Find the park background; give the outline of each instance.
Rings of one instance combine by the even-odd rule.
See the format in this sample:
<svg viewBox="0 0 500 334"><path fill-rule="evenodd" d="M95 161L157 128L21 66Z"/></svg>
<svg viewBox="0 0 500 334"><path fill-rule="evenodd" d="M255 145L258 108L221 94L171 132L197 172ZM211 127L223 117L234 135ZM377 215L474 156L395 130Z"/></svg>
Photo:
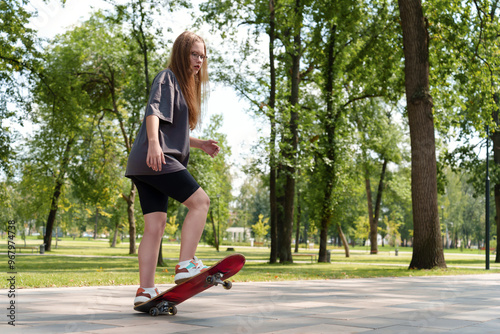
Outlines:
<svg viewBox="0 0 500 334"><path fill-rule="evenodd" d="M202 242L210 247L199 249L208 258L218 258L228 247L246 251L255 262L294 263L292 253L317 253L316 261L329 263L338 254L337 263L346 267L337 275L332 267L298 265L285 270L302 274L316 268L323 277L348 277L346 258L363 254L351 261L397 263L399 274L413 274L405 268L423 269L444 268L443 248L449 265L478 265L489 249L500 263L496 241L500 200L498 116L498 10L496 1L426 1L423 5L430 86L411 98L423 97L431 107L432 130L437 138L431 149L437 160L425 163L436 176L412 168L411 115L405 93L405 52L400 11L395 1L266 1L249 3L245 1L162 1L154 3L143 1L66 1L65 8L57 1L8 1L2 3L1 113L1 212L5 240L8 221L15 221L18 233L17 246L43 244L44 254L77 256L79 264L69 265L67 258L19 258L28 278L44 260L49 267L69 273L55 285L72 285L70 271L91 267L94 275L116 275L99 256L113 258L113 269L119 267L116 256L134 259L144 224L132 182L123 176L127 156L140 123L153 76L165 66L173 39L186 28L201 34L207 42L212 93L203 123L194 135L219 140L223 153L214 161L193 150L189 169L211 198L212 204ZM167 262L174 259L185 210L172 200L158 270L168 278ZM416 180L435 182L435 190L416 196L411 184ZM415 222L415 203L430 200L426 210L431 216ZM424 261L415 258L414 240L430 240L434 234L433 241L425 245ZM266 271L270 278L280 279L280 267L259 267L252 280ZM450 248L471 256L465 263L448 255ZM488 156L491 189L484 188ZM395 274L387 267L371 275ZM46 286L50 278L41 283L26 282L26 286ZM492 217L490 237L486 239L488 216ZM226 233L227 228L239 228L239 234ZM121 266L134 272L133 262ZM486 206L488 193L495 202ZM84 255L95 256L82 261Z"/></svg>

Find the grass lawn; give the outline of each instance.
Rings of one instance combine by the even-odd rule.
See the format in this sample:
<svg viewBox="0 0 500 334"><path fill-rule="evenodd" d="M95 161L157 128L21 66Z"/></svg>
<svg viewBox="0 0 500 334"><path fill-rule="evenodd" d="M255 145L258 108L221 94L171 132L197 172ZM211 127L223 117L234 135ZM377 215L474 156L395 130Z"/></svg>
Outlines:
<svg viewBox="0 0 500 334"><path fill-rule="evenodd" d="M370 255L367 247L357 247L351 250L351 256L346 258L341 248L331 248L331 263L306 263L311 260L306 257L296 257L296 263L287 265L275 264L271 265L266 262L269 256L269 248L257 248L230 246L247 258L247 263L240 273L233 277L233 281L268 281L381 277L480 274L499 272L500 264L494 263L494 257L491 258L491 271L484 270L484 251L472 250L445 250L445 257L449 269L419 270L407 270L411 257L411 249L399 248L399 255L395 256L394 249L381 247L378 255ZM63 237L56 248L53 240L52 251L42 255L31 256L31 250L18 250L15 258L16 288L113 285L138 285L139 281L137 255L128 255L128 243L119 244L116 248L110 248L108 241L98 240L75 240ZM156 270L157 284L173 284L173 269L177 261L179 246L174 244L163 244L163 254L167 266ZM229 254L226 250L227 246L222 246L220 254L214 248L200 245L197 254L208 265ZM3 271L8 272L7 240L3 238L0 242L0 256L5 258L2 262ZM27 245L41 245L41 240L27 239ZM316 254L317 250L299 249L300 253ZM24 241L16 240L16 247L24 246ZM0 288L7 288L7 281L3 280Z"/></svg>

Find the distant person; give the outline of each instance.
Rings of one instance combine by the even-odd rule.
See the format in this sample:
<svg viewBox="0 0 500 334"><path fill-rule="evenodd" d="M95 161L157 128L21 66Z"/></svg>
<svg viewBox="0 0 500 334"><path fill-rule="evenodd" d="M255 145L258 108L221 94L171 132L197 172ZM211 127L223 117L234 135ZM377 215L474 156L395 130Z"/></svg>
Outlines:
<svg viewBox="0 0 500 334"><path fill-rule="evenodd" d="M179 284L207 268L195 255L196 250L203 231L211 200L187 170L190 147L201 149L214 158L221 149L214 140L202 140L190 137L190 131L196 127L201 114L202 98L207 98L208 80L206 46L203 39L194 33L185 31L174 41L168 68L158 73L153 82L143 121L128 158L126 176L132 179L138 190L140 201L145 223L144 233L138 252L140 283L134 302L135 306L159 294L154 281L157 261L167 217L168 196L187 206L188 210L182 228L179 261L175 269L175 283Z"/></svg>

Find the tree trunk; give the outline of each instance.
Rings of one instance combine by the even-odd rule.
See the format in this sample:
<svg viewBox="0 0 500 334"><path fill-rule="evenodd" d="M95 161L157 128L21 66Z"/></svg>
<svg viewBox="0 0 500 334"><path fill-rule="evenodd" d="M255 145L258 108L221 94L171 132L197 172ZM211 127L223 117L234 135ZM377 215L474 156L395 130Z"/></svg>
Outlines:
<svg viewBox="0 0 500 334"><path fill-rule="evenodd" d="M270 159L269 163L270 167L270 229L271 238L270 263L277 263L278 245L277 238L278 234L277 227L277 206L276 183L276 161L275 157L276 127L275 109L276 91L276 71L274 61L275 22L275 11L274 0L269 0L270 19L269 32L269 51L270 73L270 90L269 105L270 131L269 147L270 149Z"/></svg>
<svg viewBox="0 0 500 334"><path fill-rule="evenodd" d="M293 224L294 208L294 204L295 172L295 167L286 167L285 169L287 173L285 189L284 204L284 216L283 233L280 242L280 263L293 263L292 255L291 250L291 245Z"/></svg>
<svg viewBox="0 0 500 334"><path fill-rule="evenodd" d="M98 239L97 238L98 221L98 217L99 211L98 207L96 205L95 221L94 236L94 240Z"/></svg>
<svg viewBox="0 0 500 334"><path fill-rule="evenodd" d="M119 223L118 221L115 225L115 226L113 234L113 238L112 243L110 247L113 248L117 247L116 246L117 241L117 237L118 231Z"/></svg>
<svg viewBox="0 0 500 334"><path fill-rule="evenodd" d="M365 166L365 189L367 197L368 213L369 222L370 228L369 237L371 245L371 249L370 254L378 254L377 235L377 224L374 223L373 206L370 177L368 166Z"/></svg>
<svg viewBox="0 0 500 334"><path fill-rule="evenodd" d="M219 243L218 236L217 232L213 215L213 211L211 209L210 211L210 218L212 225L214 236L214 240L215 246L217 251L219 251Z"/></svg>
<svg viewBox="0 0 500 334"><path fill-rule="evenodd" d="M64 180L66 176L66 169L70 160L70 153L72 146L74 142L74 138L70 138L66 144L66 147L62 159L55 185L54 190L51 201L50 211L47 220L46 229L44 237L45 251L51 251L52 232L56 218L57 213L58 209L58 201L61 194L62 188L64 184ZM57 234L56 237L57 240Z"/></svg>
<svg viewBox="0 0 500 334"><path fill-rule="evenodd" d="M495 263L500 263L500 243L498 239L499 239L500 233L500 184L495 184L494 189L496 213L495 219L497 228L497 243L496 252Z"/></svg>
<svg viewBox="0 0 500 334"><path fill-rule="evenodd" d="M139 20L138 24L134 19L132 22L133 35L138 45L143 57L145 86L145 96L149 98L150 90L149 72L148 59L148 55L149 51L148 46L148 36L146 36L145 29L147 29L145 19L147 15L143 7L143 3L144 2L140 1L135 4L132 4L134 10L135 10L134 6L139 5L139 14L138 12Z"/></svg>
<svg viewBox="0 0 500 334"><path fill-rule="evenodd" d="M136 254L136 228L134 210L134 205L136 193L136 189L135 185L131 179L131 187L130 192L128 196L122 193L122 198L126 201L127 205L127 210L129 226L129 254Z"/></svg>
<svg viewBox="0 0 500 334"><path fill-rule="evenodd" d="M294 32L292 49L288 51L291 57L292 63L291 74L291 91L289 100L291 108L289 126L290 132L290 136L287 140L289 145L284 151L283 155L288 164L284 167L286 181L285 185L284 210L284 220L283 233L280 244L280 263L293 263L291 248L294 212L295 185L296 169L295 165L297 157L298 137L298 108L299 94L300 72L300 64L302 52L301 37L301 32L300 27ZM302 21L302 13L300 0L296 0L294 9L299 21Z"/></svg>
<svg viewBox="0 0 500 334"><path fill-rule="evenodd" d="M328 227L331 222L333 215L333 197L336 174L335 176L336 160L337 154L335 141L337 121L341 111L334 112L332 96L333 92L334 53L336 25L332 25L328 39L327 56L324 69L325 81L325 85L324 90L326 106L326 114L323 123L326 135L326 150L325 157L330 161L329 165L325 163L322 156L318 162L324 167L318 169L322 172L325 185L322 198L322 209L320 217L320 244L318 258L318 262L327 262L327 249Z"/></svg>
<svg viewBox="0 0 500 334"><path fill-rule="evenodd" d="M430 269L436 267L446 268L443 250L439 220L437 200L437 175L434 128L432 110L433 105L432 98L429 92L429 73L428 34L426 20L423 15L421 0L398 0L399 6L403 36L403 42L405 61L405 82L407 107L410 131L412 166L412 205L414 225L413 255L409 267L413 269Z"/></svg>
<svg viewBox="0 0 500 334"><path fill-rule="evenodd" d="M304 235L305 247L307 249L309 238L308 232L309 228L309 222L306 221L304 225L304 233L303 231Z"/></svg>
<svg viewBox="0 0 500 334"><path fill-rule="evenodd" d="M157 263L157 267L165 267L166 265L167 264L163 261L162 248L163 235L160 241L160 244L158 256Z"/></svg>
<svg viewBox="0 0 500 334"><path fill-rule="evenodd" d="M370 227L370 245L371 249L370 254L378 254L378 225L380 214L381 202L384 185L383 183L386 171L388 160L384 159L377 191L377 196L375 206L375 210L373 210L372 202L371 189L369 177L368 173L368 169L366 169L365 178L366 189L368 202L369 219Z"/></svg>
<svg viewBox="0 0 500 334"><path fill-rule="evenodd" d="M343 232L340 224L338 224L338 232L345 250L345 257L350 257L350 255L349 246L346 238Z"/></svg>
<svg viewBox="0 0 500 334"><path fill-rule="evenodd" d="M300 235L301 217L301 211L300 196L300 192L298 192L297 197L297 208L296 227L295 247L294 253L298 253L300 239Z"/></svg>
<svg viewBox="0 0 500 334"><path fill-rule="evenodd" d="M328 235L327 235L329 223L330 223L333 215L333 205L331 201L334 185L332 178L335 176L329 174L333 174L327 172L325 176L329 175L329 179L328 177L325 182L327 183L325 187L324 194L322 209L320 220L320 242L318 258L318 262L327 262L327 241ZM326 170L329 171L333 171L333 167Z"/></svg>
<svg viewBox="0 0 500 334"><path fill-rule="evenodd" d="M51 206L48 217L46 226L46 230L44 238L45 250L47 251L51 251L52 232L56 217L58 209L58 202L63 184L62 180L57 179L56 183L52 197Z"/></svg>
<svg viewBox="0 0 500 334"><path fill-rule="evenodd" d="M494 187L494 194L496 213L495 218L497 230L497 241L495 262L500 264L500 243L498 239L500 235L500 183L497 178ZM493 115L495 122L496 120L497 127L496 131L491 135L491 137L493 144L493 148L494 162L496 166L500 166L500 130L498 127L498 110ZM498 106L498 100L497 103Z"/></svg>
<svg viewBox="0 0 500 334"><path fill-rule="evenodd" d="M276 199L277 207L277 248L277 252L278 259L281 255L281 251L282 237L284 234L285 217L284 212L284 205L285 201L284 190L284 186L285 180L283 176L284 172L283 164L279 164L277 170L277 189L276 187L277 195Z"/></svg>

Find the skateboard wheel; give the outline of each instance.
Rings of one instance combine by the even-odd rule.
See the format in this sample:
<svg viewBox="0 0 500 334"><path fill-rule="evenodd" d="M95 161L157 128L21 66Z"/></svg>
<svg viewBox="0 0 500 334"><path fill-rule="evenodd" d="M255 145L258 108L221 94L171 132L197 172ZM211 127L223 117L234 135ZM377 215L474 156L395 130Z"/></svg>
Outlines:
<svg viewBox="0 0 500 334"><path fill-rule="evenodd" d="M230 281L225 281L223 284L224 289L228 290L232 288L232 282Z"/></svg>
<svg viewBox="0 0 500 334"><path fill-rule="evenodd" d="M159 312L158 308L154 307L152 308L151 308L149 312L151 316L156 316L160 313Z"/></svg>
<svg viewBox="0 0 500 334"><path fill-rule="evenodd" d="M172 315L176 315L177 313L177 308L174 306L173 306L169 308L169 314Z"/></svg>

